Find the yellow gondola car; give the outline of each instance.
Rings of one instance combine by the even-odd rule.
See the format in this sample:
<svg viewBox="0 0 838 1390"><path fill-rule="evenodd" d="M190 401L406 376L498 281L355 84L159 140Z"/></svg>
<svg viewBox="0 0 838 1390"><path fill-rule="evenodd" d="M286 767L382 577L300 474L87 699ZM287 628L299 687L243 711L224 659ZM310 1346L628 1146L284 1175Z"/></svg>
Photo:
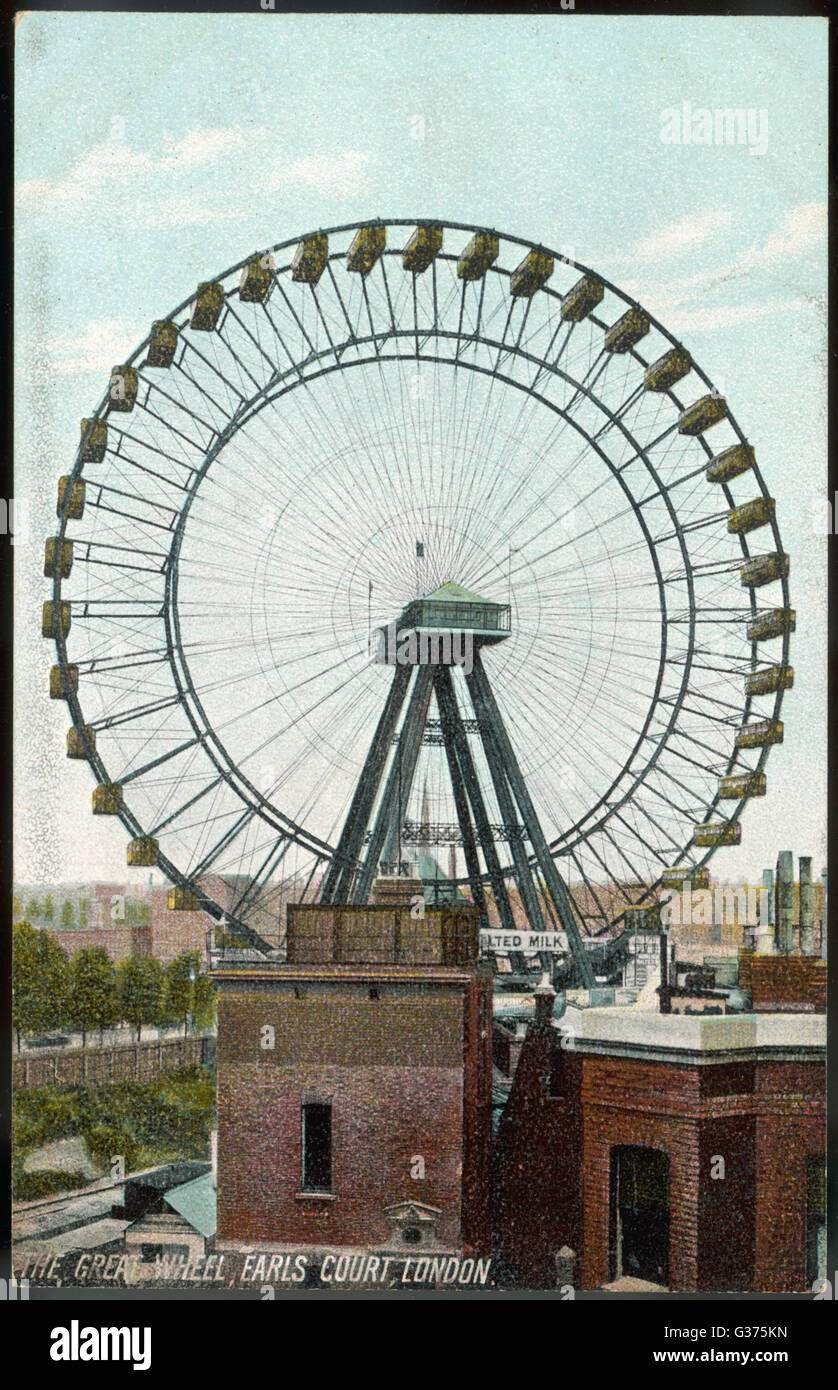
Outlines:
<svg viewBox="0 0 838 1390"><path fill-rule="evenodd" d="M216 327L224 305L224 288L220 282L200 282L195 297L191 304L190 326L194 331L213 331Z"/></svg>
<svg viewBox="0 0 838 1390"><path fill-rule="evenodd" d="M416 228L404 249L402 262L404 270L417 274L423 273L432 263L442 248L442 227L430 224L423 224Z"/></svg>
<svg viewBox="0 0 838 1390"><path fill-rule="evenodd" d="M297 247L292 260L292 281L306 283L315 286L319 281L328 263L328 239L325 233L317 233L304 239Z"/></svg>
<svg viewBox="0 0 838 1390"><path fill-rule="evenodd" d="M675 384L690 372L692 365L690 354L682 348L674 347L647 367L644 377L644 385L645 389L657 392L667 391Z"/></svg>
<svg viewBox="0 0 838 1390"><path fill-rule="evenodd" d="M755 464L755 452L752 446L745 444L737 444L726 449L713 457L706 466L705 474L708 481L723 484L752 469Z"/></svg>
<svg viewBox="0 0 838 1390"><path fill-rule="evenodd" d="M171 366L177 349L178 339L178 327L170 321L156 321L152 323L151 339L147 354L146 363L149 367L166 368Z"/></svg>
<svg viewBox="0 0 838 1390"><path fill-rule="evenodd" d="M729 512L727 529L730 533L739 534L746 534L763 526L769 524L774 520L776 507L774 498L761 496L734 508Z"/></svg>
<svg viewBox="0 0 838 1390"><path fill-rule="evenodd" d="M554 268L554 258L543 251L533 249L524 258L512 273L510 280L510 292L515 297L531 298L539 289L543 287L552 275Z"/></svg>
<svg viewBox="0 0 838 1390"><path fill-rule="evenodd" d="M107 426L102 420L82 419L81 424L81 454L83 462L98 463L103 462L107 446Z"/></svg>
<svg viewBox="0 0 838 1390"><path fill-rule="evenodd" d="M758 614L748 622L746 629L748 640L754 641L763 640L769 640L795 631L796 621L796 611L789 608L776 608L767 610Z"/></svg>
<svg viewBox="0 0 838 1390"><path fill-rule="evenodd" d="M753 748L779 744L783 743L784 729L782 721L769 719L745 725L738 729L735 738L735 747L740 748Z"/></svg>
<svg viewBox="0 0 838 1390"><path fill-rule="evenodd" d="M745 693L754 696L764 695L791 688L794 682L794 669L789 665L779 663L756 671L747 676L745 680Z"/></svg>
<svg viewBox="0 0 838 1390"><path fill-rule="evenodd" d="M693 843L699 847L709 847L733 845L739 845L741 841L741 825L737 822L725 822L721 823L708 823L696 827L693 836Z"/></svg>
<svg viewBox="0 0 838 1390"><path fill-rule="evenodd" d="M627 930L635 931L661 932L661 911L660 904L630 906L625 909L625 926Z"/></svg>
<svg viewBox="0 0 838 1390"><path fill-rule="evenodd" d="M77 694L79 686L78 665L69 664L62 670L61 666L55 665L50 668L49 683L49 693L51 699L66 699L70 693Z"/></svg>
<svg viewBox="0 0 838 1390"><path fill-rule="evenodd" d="M364 278L368 275L380 258L386 248L386 226L378 224L359 228L350 246L346 259L347 270L358 273Z"/></svg>
<svg viewBox="0 0 838 1390"><path fill-rule="evenodd" d="M606 352L621 354L628 351L649 332L650 325L648 315L637 306L633 306L622 315L606 332L604 344Z"/></svg>
<svg viewBox="0 0 838 1390"><path fill-rule="evenodd" d="M126 413L133 410L137 398L139 382L138 372L134 367L117 365L112 368L109 392L109 407L112 411Z"/></svg>
<svg viewBox="0 0 838 1390"><path fill-rule="evenodd" d="M142 836L129 841L126 851L127 865L131 867L151 867L157 864L158 850L158 841L151 836Z"/></svg>
<svg viewBox="0 0 838 1390"><path fill-rule="evenodd" d="M242 302L253 303L264 303L273 285L275 264L273 258L269 253L251 259L242 270L239 287L239 297Z"/></svg>
<svg viewBox="0 0 838 1390"><path fill-rule="evenodd" d="M71 611L69 602L62 600L56 604L51 601L44 602L42 609L42 635L46 638L55 638L59 631L66 637L71 627Z"/></svg>
<svg viewBox="0 0 838 1390"><path fill-rule="evenodd" d="M755 588L782 578L788 577L790 569L789 555L781 552L775 552L753 557L744 564L740 570L741 584L745 587Z"/></svg>
<svg viewBox="0 0 838 1390"><path fill-rule="evenodd" d="M92 795L92 809L94 815L118 815L122 807L122 789L119 784L109 783L103 783L94 788Z"/></svg>
<svg viewBox="0 0 838 1390"><path fill-rule="evenodd" d="M67 518L76 520L83 518L85 503L85 483L80 479L71 484L70 476L59 477L56 513L59 518L66 514Z"/></svg>
<svg viewBox="0 0 838 1390"><path fill-rule="evenodd" d="M198 911L198 901L195 895L188 890L178 887L173 887L168 894L168 908L172 911Z"/></svg>
<svg viewBox="0 0 838 1390"><path fill-rule="evenodd" d="M746 773L735 774L724 777L720 780L719 793L720 799L740 799L744 797L757 797L766 795L766 777L764 771L755 771Z"/></svg>
<svg viewBox="0 0 838 1390"><path fill-rule="evenodd" d="M69 760L86 760L95 753L96 744L95 731L88 725L81 728L72 727L67 731L66 746L66 755Z"/></svg>
<svg viewBox="0 0 838 1390"><path fill-rule="evenodd" d="M62 579L69 577L72 568L73 558L73 546L72 541L66 539L62 540L56 537L46 538L45 547L45 554L43 571L46 578L54 578L58 573Z"/></svg>
<svg viewBox="0 0 838 1390"><path fill-rule="evenodd" d="M491 232L476 232L460 256L457 263L457 277L466 281L475 281L481 278L498 257L499 251L499 237Z"/></svg>
<svg viewBox="0 0 838 1390"><path fill-rule="evenodd" d="M678 868L665 870L661 878L662 887L671 890L681 891L686 884L693 890L701 890L709 887L709 870L688 865L684 865Z"/></svg>
<svg viewBox="0 0 838 1390"><path fill-rule="evenodd" d="M709 393L685 409L679 417L678 425L679 433L691 436L699 435L725 419L727 414L727 401L717 394Z"/></svg>
<svg viewBox="0 0 838 1390"><path fill-rule="evenodd" d="M575 323L582 321L603 300L604 286L599 279L591 275L583 275L563 298L560 312L563 320Z"/></svg>

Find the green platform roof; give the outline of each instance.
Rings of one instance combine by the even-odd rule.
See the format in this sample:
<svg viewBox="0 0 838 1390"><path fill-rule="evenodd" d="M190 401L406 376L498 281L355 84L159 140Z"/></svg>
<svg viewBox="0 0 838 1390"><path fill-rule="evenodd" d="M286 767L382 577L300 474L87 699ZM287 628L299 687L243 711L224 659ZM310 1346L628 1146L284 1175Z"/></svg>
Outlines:
<svg viewBox="0 0 838 1390"><path fill-rule="evenodd" d="M453 582L449 581L430 593L423 595L420 602L431 600L444 602L461 603L466 602L481 605L491 605L501 607L505 605L493 604L492 600L487 599Z"/></svg>

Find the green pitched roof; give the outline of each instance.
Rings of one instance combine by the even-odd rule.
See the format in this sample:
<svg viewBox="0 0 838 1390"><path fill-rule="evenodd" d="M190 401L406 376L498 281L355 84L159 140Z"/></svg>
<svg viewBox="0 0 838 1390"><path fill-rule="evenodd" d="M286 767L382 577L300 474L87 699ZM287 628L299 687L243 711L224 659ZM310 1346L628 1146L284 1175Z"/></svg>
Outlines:
<svg viewBox="0 0 838 1390"><path fill-rule="evenodd" d="M206 1238L213 1236L216 1230L216 1190L210 1172L191 1181L171 1189L165 1193L165 1202L182 1216L196 1230Z"/></svg>
<svg viewBox="0 0 838 1390"><path fill-rule="evenodd" d="M484 598L460 585L449 581L444 584L434 591L423 596L423 600L432 600L446 602L469 602L482 605L493 604L492 600ZM503 605L493 605L499 607Z"/></svg>

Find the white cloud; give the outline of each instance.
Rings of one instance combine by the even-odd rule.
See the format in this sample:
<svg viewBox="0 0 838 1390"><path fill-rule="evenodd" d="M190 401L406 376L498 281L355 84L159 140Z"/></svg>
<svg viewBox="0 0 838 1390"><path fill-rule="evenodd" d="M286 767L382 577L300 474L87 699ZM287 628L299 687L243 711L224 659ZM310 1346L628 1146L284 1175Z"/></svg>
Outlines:
<svg viewBox="0 0 838 1390"><path fill-rule="evenodd" d="M18 182L16 192L19 209L77 218L81 213L119 212L122 204L131 199L131 217L146 228L208 224L240 215L242 202L262 192L279 192L292 188L313 190L325 196L346 196L364 186L371 157L351 148L309 155L291 160L276 149L273 133L263 128L250 130L211 128L190 131L183 139L169 141L158 154L131 148L118 128L114 138L91 147L62 178L52 180L40 177ZM195 179L202 171L209 176L207 195L197 196ZM225 178L212 182L214 172L222 170Z"/></svg>
<svg viewBox="0 0 838 1390"><path fill-rule="evenodd" d="M655 262L697 250L710 238L729 225L733 214L727 209L708 209L702 212L687 216L665 226L657 233L636 243L631 260L642 263Z"/></svg>
<svg viewBox="0 0 838 1390"><path fill-rule="evenodd" d="M80 336L67 336L44 340L33 337L31 348L32 356L46 363L49 371L61 375L74 375L84 372L98 372L106 379L112 367L123 361L143 338L144 333L119 320L103 319L91 323ZM104 379L103 388L108 383Z"/></svg>
<svg viewBox="0 0 838 1390"><path fill-rule="evenodd" d="M738 265L741 270L770 266L802 254L825 241L827 228L827 208L825 204L803 204L786 213L776 231L769 236L763 244L752 247L740 256Z"/></svg>
<svg viewBox="0 0 838 1390"><path fill-rule="evenodd" d="M665 320L667 327L679 336L705 331L711 331L740 324L746 324L770 317L788 315L798 316L808 308L825 308L821 300L798 297L735 305L727 304L694 308L673 308Z"/></svg>

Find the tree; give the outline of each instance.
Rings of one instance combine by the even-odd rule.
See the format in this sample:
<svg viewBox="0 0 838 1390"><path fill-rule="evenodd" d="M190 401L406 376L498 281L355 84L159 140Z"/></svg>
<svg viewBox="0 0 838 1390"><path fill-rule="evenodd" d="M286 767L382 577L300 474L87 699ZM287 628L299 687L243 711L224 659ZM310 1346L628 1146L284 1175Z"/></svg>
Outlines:
<svg viewBox="0 0 838 1390"><path fill-rule="evenodd" d="M83 1032L83 1046L86 1046L87 1031L91 1028L98 1027L101 1036L104 1028L116 1022L120 1018L115 969L104 947L86 947L73 956L70 966L69 1013L73 1024Z"/></svg>
<svg viewBox="0 0 838 1390"><path fill-rule="evenodd" d="M52 922L54 917L54 909L51 894L48 893L45 897L43 905L42 914L45 921Z"/></svg>
<svg viewBox="0 0 838 1390"><path fill-rule="evenodd" d="M44 1032L54 1027L63 1025L67 1012L70 964L66 952L43 930L35 929L28 921L14 925L13 932L12 1018L20 1052L21 1032Z"/></svg>
<svg viewBox="0 0 838 1390"><path fill-rule="evenodd" d="M117 985L122 1016L137 1029L137 1042L141 1039L142 1024L159 1024L162 1017L166 979L164 967L156 958L146 956L130 956L119 968L117 974Z"/></svg>
<svg viewBox="0 0 838 1390"><path fill-rule="evenodd" d="M21 922L24 915L21 900L18 894L16 892L13 896L13 919L15 923Z"/></svg>
<svg viewBox="0 0 838 1390"><path fill-rule="evenodd" d="M194 1010L195 998L195 982L200 974L200 957L197 952L183 952L166 967L167 995L167 1004L170 1015L184 1023L184 1036L188 1033L190 1013Z"/></svg>
<svg viewBox="0 0 838 1390"><path fill-rule="evenodd" d="M62 907L60 917L60 926L63 928L72 928L75 923L75 917L72 902L67 898Z"/></svg>
<svg viewBox="0 0 838 1390"><path fill-rule="evenodd" d="M26 920L30 922L39 917L41 913L41 909L37 900L33 897L29 901L27 905L25 914Z"/></svg>
<svg viewBox="0 0 838 1390"><path fill-rule="evenodd" d="M78 920L80 928L86 928L88 919L88 902L84 899L80 899L78 906Z"/></svg>
<svg viewBox="0 0 838 1390"><path fill-rule="evenodd" d="M208 974L200 973L195 981L194 990L193 1012L196 1024L199 1028L207 1029L212 1027L215 1015L215 986Z"/></svg>

